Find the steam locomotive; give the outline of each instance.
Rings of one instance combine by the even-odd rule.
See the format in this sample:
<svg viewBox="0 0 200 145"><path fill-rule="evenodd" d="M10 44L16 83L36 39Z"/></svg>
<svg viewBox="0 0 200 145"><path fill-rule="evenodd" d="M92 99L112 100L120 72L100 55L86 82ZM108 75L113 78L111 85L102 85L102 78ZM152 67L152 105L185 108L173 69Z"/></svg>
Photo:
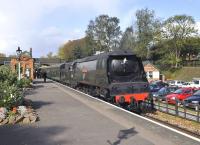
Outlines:
<svg viewBox="0 0 200 145"><path fill-rule="evenodd" d="M120 105L130 105L134 108L138 108L142 102L148 99L150 94L148 80L147 82L146 76L141 59L134 54L130 51L126 50L117 50L119 51L114 51L92 56L70 62L51 66L43 68L42 67L42 71L46 71L47 77L56 81L60 82L76 89L80 90L93 96L98 96L108 101L113 102Z"/></svg>

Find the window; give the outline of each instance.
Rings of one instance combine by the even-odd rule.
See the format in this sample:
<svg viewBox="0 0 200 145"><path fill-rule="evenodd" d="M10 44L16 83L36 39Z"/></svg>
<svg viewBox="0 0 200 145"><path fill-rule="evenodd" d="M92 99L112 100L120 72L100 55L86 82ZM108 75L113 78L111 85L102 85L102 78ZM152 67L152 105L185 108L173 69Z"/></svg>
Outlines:
<svg viewBox="0 0 200 145"><path fill-rule="evenodd" d="M193 84L199 84L199 81L197 80L192 81L195 83Z"/></svg>
<svg viewBox="0 0 200 145"><path fill-rule="evenodd" d="M153 72L151 71L149 71L149 78L153 78Z"/></svg>

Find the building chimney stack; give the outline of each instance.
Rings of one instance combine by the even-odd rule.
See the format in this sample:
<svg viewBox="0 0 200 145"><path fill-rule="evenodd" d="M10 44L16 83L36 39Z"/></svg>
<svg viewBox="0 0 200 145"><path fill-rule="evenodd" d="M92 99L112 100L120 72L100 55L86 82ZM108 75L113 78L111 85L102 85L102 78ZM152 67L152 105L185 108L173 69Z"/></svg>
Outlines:
<svg viewBox="0 0 200 145"><path fill-rule="evenodd" d="M30 48L30 55L32 59L32 48Z"/></svg>

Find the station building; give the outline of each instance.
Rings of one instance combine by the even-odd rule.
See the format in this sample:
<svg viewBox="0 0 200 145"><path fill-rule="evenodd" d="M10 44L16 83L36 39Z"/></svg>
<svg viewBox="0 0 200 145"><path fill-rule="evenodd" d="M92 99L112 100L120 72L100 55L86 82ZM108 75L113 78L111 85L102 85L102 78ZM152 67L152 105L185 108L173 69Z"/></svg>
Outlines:
<svg viewBox="0 0 200 145"><path fill-rule="evenodd" d="M34 73L34 59L32 57L32 49L30 49L30 52L26 51L22 52L22 53L19 58L12 58L10 64L11 67L13 71L19 72L18 71L18 65L20 61L21 78L22 76L22 78L25 77L29 78L33 80L34 78L33 71Z"/></svg>
<svg viewBox="0 0 200 145"><path fill-rule="evenodd" d="M148 81L150 82L158 80L160 80L160 72L158 68L149 61L143 61L144 70L145 70Z"/></svg>

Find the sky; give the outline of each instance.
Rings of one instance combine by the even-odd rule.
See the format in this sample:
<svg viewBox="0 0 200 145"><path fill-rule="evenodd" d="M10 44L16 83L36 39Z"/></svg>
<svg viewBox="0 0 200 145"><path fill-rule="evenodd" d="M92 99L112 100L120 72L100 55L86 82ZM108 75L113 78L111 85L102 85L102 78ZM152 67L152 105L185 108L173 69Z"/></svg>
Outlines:
<svg viewBox="0 0 200 145"><path fill-rule="evenodd" d="M18 45L24 51L28 51L31 47L33 50L33 57L40 57L45 55L50 52L57 53L59 47L68 41L81 38L85 36L85 31L90 20L94 20L98 16L102 14L106 14L120 18L120 25L123 32L128 26L133 25L135 18L135 12L140 9L147 8L155 11L156 16L163 20L178 14L184 14L192 16L195 19L197 27L200 31L200 15L199 11L200 5L200 0L0 0L0 53L4 53L7 55L15 55Z"/></svg>

